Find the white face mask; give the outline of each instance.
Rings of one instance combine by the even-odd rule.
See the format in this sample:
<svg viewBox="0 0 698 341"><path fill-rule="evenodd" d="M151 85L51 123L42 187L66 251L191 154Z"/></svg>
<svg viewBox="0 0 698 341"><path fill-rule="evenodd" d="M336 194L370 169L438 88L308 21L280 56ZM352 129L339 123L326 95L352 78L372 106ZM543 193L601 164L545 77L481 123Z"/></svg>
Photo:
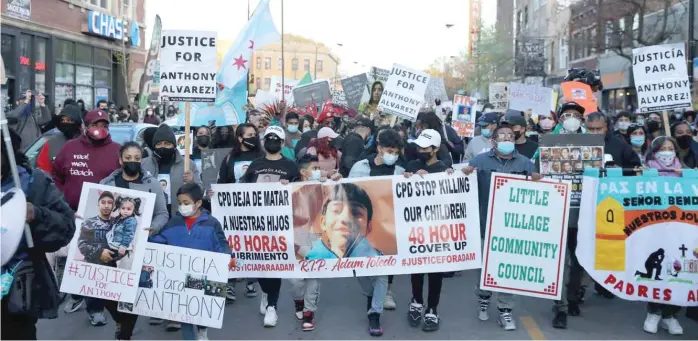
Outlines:
<svg viewBox="0 0 698 341"><path fill-rule="evenodd" d="M194 209L194 205L180 205L178 208L179 213L183 216L185 217L189 217L193 215L195 210Z"/></svg>
<svg viewBox="0 0 698 341"><path fill-rule="evenodd" d="M391 166L395 164L398 159L399 156L395 154L385 153L383 153L382 156L383 161L386 165Z"/></svg>
<svg viewBox="0 0 698 341"><path fill-rule="evenodd" d="M308 179L311 181L316 181L321 179L321 170L313 170L310 178Z"/></svg>
<svg viewBox="0 0 698 341"><path fill-rule="evenodd" d="M576 133L579 129L581 125L581 121L577 118L576 117L572 117L563 121L563 128L568 132Z"/></svg>
<svg viewBox="0 0 698 341"><path fill-rule="evenodd" d="M629 128L630 124L630 122L622 121L624 122L618 122L617 125L618 129L621 130L627 130Z"/></svg>
<svg viewBox="0 0 698 341"><path fill-rule="evenodd" d="M667 151L661 151L655 153L655 157L661 164L665 166L669 166L673 164L676 156L675 152Z"/></svg>

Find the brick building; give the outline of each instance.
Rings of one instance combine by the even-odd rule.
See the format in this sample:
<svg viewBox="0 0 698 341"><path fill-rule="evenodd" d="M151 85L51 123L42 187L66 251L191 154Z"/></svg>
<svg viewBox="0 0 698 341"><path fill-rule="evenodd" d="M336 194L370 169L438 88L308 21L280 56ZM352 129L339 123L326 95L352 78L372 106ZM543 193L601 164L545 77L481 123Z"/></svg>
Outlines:
<svg viewBox="0 0 698 341"><path fill-rule="evenodd" d="M60 104L67 98L83 99L88 108L92 108L99 99L111 100L120 105L131 103L138 90L138 82L143 70L146 55L145 44L145 0L1 0L2 26L2 57L8 82L2 87L2 100L12 103L23 96L24 90L30 89L47 94L50 107ZM127 58L121 56L124 51ZM4 108L9 107L2 103Z"/></svg>

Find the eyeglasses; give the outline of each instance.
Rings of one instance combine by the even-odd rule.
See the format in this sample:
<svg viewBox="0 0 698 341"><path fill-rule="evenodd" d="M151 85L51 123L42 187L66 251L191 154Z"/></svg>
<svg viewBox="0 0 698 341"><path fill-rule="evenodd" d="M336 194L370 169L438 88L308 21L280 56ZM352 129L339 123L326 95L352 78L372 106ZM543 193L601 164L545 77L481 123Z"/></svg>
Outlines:
<svg viewBox="0 0 698 341"><path fill-rule="evenodd" d="M506 139L512 139L516 136L512 133L498 133L496 136L496 138L501 140Z"/></svg>

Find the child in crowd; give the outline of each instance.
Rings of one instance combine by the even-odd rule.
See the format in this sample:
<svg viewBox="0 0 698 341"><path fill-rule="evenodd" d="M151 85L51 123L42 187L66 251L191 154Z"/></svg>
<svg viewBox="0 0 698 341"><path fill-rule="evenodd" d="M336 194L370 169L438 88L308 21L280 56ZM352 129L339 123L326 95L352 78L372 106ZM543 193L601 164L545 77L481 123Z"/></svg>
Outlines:
<svg viewBox="0 0 698 341"><path fill-rule="evenodd" d="M110 248L121 257L125 256L126 252L132 250L132 243L133 243L138 223L136 217L140 214L139 211L141 202L140 198L118 197L115 207L118 207L120 215L114 220L113 227L107 234L107 241Z"/></svg>

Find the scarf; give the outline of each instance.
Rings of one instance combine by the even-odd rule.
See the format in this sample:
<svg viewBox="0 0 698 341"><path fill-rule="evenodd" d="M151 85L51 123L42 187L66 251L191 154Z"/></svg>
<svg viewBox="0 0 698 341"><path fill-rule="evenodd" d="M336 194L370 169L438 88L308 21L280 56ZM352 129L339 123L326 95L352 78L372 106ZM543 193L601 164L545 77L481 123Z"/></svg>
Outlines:
<svg viewBox="0 0 698 341"><path fill-rule="evenodd" d="M682 168L681 164L678 158L674 158L674 160L672 164L668 166L665 166L660 162L654 159L647 161L647 167L653 169L657 169L660 175L665 176L678 177L681 175L673 170Z"/></svg>

